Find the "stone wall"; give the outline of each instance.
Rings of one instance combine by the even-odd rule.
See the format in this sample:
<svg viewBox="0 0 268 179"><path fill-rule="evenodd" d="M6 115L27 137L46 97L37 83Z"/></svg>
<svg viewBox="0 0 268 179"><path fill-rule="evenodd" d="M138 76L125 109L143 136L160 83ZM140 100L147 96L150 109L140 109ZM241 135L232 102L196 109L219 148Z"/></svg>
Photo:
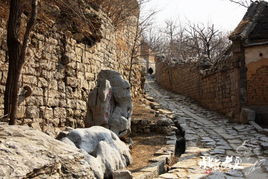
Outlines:
<svg viewBox="0 0 268 179"><path fill-rule="evenodd" d="M157 59L156 64L156 79L159 84L163 87L174 92L191 97L207 108L213 110L220 112L224 114L237 120L239 120L240 107L239 98L239 69L235 68L230 68L219 70L207 72L202 71L194 64L168 64L165 62Z"/></svg>
<svg viewBox="0 0 268 179"><path fill-rule="evenodd" d="M27 124L51 134L55 134L60 127L68 126L75 127L84 127L84 119L86 112L86 103L89 91L95 87L97 75L101 69L112 69L121 73L126 80L129 74L125 71L129 69L130 53L130 47L133 42L133 30L130 26L120 28L116 31L111 21L103 12L89 9L91 14L96 15L101 23L99 30L101 34L100 40L91 45L84 43L78 43L67 31L61 32L51 28L46 29L45 33L36 30L32 33L29 46L27 53L26 62L23 68L20 84L21 88L20 103L17 116L18 120L18 124ZM0 116L3 116L3 103L5 84L7 78L6 45L6 20L2 19L0 23ZM132 92L133 96L137 96L141 93L140 84L140 66L136 64L133 71ZM32 95L23 100L23 87L28 86L32 89ZM137 20L134 16L132 19Z"/></svg>

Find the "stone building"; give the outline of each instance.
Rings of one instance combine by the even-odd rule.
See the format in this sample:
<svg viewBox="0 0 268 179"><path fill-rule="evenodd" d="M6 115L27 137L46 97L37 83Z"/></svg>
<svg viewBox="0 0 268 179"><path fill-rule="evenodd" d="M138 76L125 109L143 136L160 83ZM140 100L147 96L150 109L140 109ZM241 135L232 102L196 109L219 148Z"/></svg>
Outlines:
<svg viewBox="0 0 268 179"><path fill-rule="evenodd" d="M242 106L245 106L256 111L256 120L262 120L262 122L268 124L268 3L264 1L252 3L242 20L234 31L230 37L233 43L233 52L234 56L237 56L237 59L241 59L240 62L241 73L240 74L240 84L241 100Z"/></svg>
<svg viewBox="0 0 268 179"><path fill-rule="evenodd" d="M144 69L147 74L148 69L151 68L152 68L155 73L155 53L146 42L143 41L141 44L140 49L140 58L141 64L144 68Z"/></svg>

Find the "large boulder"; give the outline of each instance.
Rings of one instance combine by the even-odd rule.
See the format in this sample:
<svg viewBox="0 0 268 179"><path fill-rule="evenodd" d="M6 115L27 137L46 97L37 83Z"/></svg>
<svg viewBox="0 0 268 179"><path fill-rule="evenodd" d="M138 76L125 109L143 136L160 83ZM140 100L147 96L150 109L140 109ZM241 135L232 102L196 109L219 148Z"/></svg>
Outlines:
<svg viewBox="0 0 268 179"><path fill-rule="evenodd" d="M123 142L119 138L116 134L109 130L100 126L94 126L90 128L80 129L75 129L70 131L66 136L61 139L62 141L75 146L80 149L82 149L87 157L87 162L91 165L94 172L97 178L112 178L113 171L124 168L132 162L131 155L130 155L128 146Z"/></svg>
<svg viewBox="0 0 268 179"><path fill-rule="evenodd" d="M87 116L85 121L86 127L90 127L96 125L105 127L111 130L116 133L120 137L125 137L130 133L131 129L131 121L132 107L130 87L129 83L125 80L122 77L118 72L110 70L102 70L98 76L97 82L97 86L90 92L88 100L88 105Z"/></svg>
<svg viewBox="0 0 268 179"><path fill-rule="evenodd" d="M84 155L80 150L73 146L66 144L51 137L40 131L24 126L8 126L0 125L0 178L6 179L19 178L95 178L93 171L87 160L88 155Z"/></svg>

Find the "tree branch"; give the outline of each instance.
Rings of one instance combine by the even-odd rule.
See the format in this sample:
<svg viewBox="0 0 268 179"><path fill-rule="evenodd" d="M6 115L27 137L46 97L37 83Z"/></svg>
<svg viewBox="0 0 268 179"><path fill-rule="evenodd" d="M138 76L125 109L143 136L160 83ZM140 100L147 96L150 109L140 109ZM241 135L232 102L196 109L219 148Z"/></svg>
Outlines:
<svg viewBox="0 0 268 179"><path fill-rule="evenodd" d="M250 1L244 0L228 0L231 2L239 5L243 7L247 8L251 5L249 4L253 1L248 2Z"/></svg>
<svg viewBox="0 0 268 179"><path fill-rule="evenodd" d="M36 19L37 13L37 9L38 1L40 0L32 0L32 6L31 15L26 27L26 30L24 36L21 50L20 59L20 63L23 64L25 62L26 50L29 39L29 36L32 29L34 25Z"/></svg>

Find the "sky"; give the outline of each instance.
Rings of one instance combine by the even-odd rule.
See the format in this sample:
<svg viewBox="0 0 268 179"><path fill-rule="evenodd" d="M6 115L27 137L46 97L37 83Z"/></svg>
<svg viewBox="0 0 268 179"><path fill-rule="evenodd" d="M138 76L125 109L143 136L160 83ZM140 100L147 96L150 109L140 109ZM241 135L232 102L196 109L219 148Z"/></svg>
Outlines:
<svg viewBox="0 0 268 179"><path fill-rule="evenodd" d="M189 21L193 23L201 23L205 24L209 23L215 25L216 29L220 29L222 31L232 31L238 24L245 14L247 9L243 7L236 4L232 3L227 0L152 0L143 6L142 11L143 13L148 12L152 9L159 11L154 17L154 23L164 27L164 23L166 19L174 20L183 24L187 24Z"/></svg>

